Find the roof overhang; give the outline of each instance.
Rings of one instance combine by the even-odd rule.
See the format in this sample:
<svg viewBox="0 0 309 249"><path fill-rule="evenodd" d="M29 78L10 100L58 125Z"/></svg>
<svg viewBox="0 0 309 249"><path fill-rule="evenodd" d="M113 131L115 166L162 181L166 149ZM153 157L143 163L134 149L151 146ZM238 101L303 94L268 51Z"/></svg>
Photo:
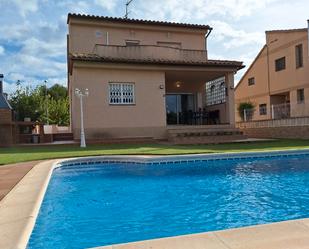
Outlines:
<svg viewBox="0 0 309 249"><path fill-rule="evenodd" d="M186 28L193 29L197 29L205 31L206 30L213 30L211 29L213 28L208 25L200 24L178 23L174 22L158 21L151 20L133 19L129 19L117 17L100 16L69 13L68 16L67 21L68 25L73 19L77 20L94 21L99 21L112 23L129 24L135 24L156 26Z"/></svg>
<svg viewBox="0 0 309 249"><path fill-rule="evenodd" d="M71 54L70 56L71 66L71 70L73 66L73 61L88 62L104 63L125 64L134 64L153 65L176 66L204 67L213 68L228 68L234 70L232 71L237 71L245 67L242 62L238 61L220 60L208 60L204 62L198 61L186 61L168 60L140 59L116 58L100 56L93 54Z"/></svg>

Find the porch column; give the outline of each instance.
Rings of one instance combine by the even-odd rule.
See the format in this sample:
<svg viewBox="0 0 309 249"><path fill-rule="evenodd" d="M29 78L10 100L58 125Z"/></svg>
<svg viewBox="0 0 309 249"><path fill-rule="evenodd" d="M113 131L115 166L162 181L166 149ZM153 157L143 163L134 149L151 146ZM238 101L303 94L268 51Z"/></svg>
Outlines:
<svg viewBox="0 0 309 249"><path fill-rule="evenodd" d="M230 72L225 75L225 83L227 88L226 105L226 121L233 126L235 126L235 108L234 89L234 72Z"/></svg>

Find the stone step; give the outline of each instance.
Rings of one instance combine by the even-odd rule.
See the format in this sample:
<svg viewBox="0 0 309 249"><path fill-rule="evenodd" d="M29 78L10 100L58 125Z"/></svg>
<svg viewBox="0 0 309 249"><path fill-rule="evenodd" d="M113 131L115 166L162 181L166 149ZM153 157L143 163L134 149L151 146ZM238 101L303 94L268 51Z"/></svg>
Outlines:
<svg viewBox="0 0 309 249"><path fill-rule="evenodd" d="M235 141L244 140L248 138L244 135L240 135L242 134L238 135L234 135L216 136L203 136L199 137L195 136L187 137L178 137L170 138L169 141L170 143L177 144L213 144L226 143Z"/></svg>
<svg viewBox="0 0 309 249"><path fill-rule="evenodd" d="M219 136L238 135L243 135L243 132L240 130L236 128L230 128L228 129L197 129L172 131L168 131L168 137L189 137L194 136L192 137L213 136Z"/></svg>
<svg viewBox="0 0 309 249"><path fill-rule="evenodd" d="M53 141L69 141L74 140L73 135L73 133L56 133L58 134L53 134Z"/></svg>

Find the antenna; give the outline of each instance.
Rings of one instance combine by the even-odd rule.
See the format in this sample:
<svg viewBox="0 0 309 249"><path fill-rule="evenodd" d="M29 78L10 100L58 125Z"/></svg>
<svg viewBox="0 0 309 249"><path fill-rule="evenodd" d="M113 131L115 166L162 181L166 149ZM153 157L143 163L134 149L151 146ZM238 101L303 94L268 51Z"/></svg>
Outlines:
<svg viewBox="0 0 309 249"><path fill-rule="evenodd" d="M128 19L128 16L130 12L129 11L129 6L132 2L134 0L127 0L126 5L126 12L124 18L127 19Z"/></svg>

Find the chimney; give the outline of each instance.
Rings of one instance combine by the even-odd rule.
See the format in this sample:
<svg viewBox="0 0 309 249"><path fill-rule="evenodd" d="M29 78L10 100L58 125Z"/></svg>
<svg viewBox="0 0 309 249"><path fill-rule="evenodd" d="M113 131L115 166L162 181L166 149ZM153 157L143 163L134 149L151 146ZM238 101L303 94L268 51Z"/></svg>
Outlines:
<svg viewBox="0 0 309 249"><path fill-rule="evenodd" d="M0 94L3 93L3 78L4 78L3 74L0 74Z"/></svg>

